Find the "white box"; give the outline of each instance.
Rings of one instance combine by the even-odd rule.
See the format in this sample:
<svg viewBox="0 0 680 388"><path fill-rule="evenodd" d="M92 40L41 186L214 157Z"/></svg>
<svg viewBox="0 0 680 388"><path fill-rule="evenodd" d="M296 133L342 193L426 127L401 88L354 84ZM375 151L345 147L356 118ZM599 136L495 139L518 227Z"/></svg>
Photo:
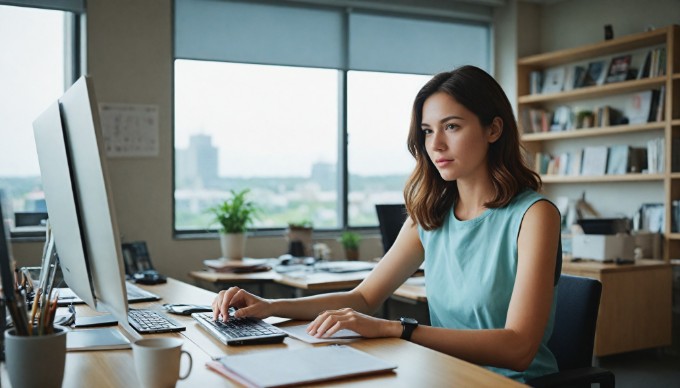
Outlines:
<svg viewBox="0 0 680 388"><path fill-rule="evenodd" d="M634 259L634 249L635 245L633 236L627 234L607 235L581 234L573 235L572 244L572 255L574 258L591 259L603 261L619 259Z"/></svg>

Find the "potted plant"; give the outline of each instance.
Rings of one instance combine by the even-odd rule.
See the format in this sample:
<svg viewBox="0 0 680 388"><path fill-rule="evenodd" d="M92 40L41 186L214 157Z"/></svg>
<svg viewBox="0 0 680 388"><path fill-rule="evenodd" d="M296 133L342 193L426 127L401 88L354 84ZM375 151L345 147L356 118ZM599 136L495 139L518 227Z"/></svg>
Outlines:
<svg viewBox="0 0 680 388"><path fill-rule="evenodd" d="M247 200L248 188L240 191L231 190L231 198L228 199L209 209L213 213L215 222L219 223L220 227L220 238L222 257L229 260L240 260L244 257L247 227L251 225L256 216L259 209L255 203Z"/></svg>
<svg viewBox="0 0 680 388"><path fill-rule="evenodd" d="M349 231L345 231L340 235L339 241L344 248L345 254L347 260L358 260L359 256L359 244L361 240L361 236L354 232Z"/></svg>
<svg viewBox="0 0 680 388"><path fill-rule="evenodd" d="M311 256L312 252L312 244L313 224L311 220L307 219L303 219L301 220L288 222L288 227L285 234L289 244L289 254L299 257Z"/></svg>

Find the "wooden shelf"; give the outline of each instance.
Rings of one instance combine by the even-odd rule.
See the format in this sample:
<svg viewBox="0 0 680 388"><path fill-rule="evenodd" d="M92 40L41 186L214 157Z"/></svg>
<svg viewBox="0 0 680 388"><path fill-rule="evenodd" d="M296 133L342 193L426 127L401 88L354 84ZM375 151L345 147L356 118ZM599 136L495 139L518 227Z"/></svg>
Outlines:
<svg viewBox="0 0 680 388"><path fill-rule="evenodd" d="M672 120L671 123L672 126L680 126L680 119L674 119L676 120Z"/></svg>
<svg viewBox="0 0 680 388"><path fill-rule="evenodd" d="M544 183L598 183L621 182L632 182L655 181L662 181L666 175L662 174L626 174L624 175L615 175L593 176L572 176L550 175L541 175L541 178Z"/></svg>
<svg viewBox="0 0 680 388"><path fill-rule="evenodd" d="M638 34L633 34L612 40L564 50L530 56L523 58L518 61L518 65L539 68L543 68L598 57L606 56L622 52L631 51L665 43L669 30L675 28L672 26Z"/></svg>
<svg viewBox="0 0 680 388"><path fill-rule="evenodd" d="M680 79L680 73L676 74L673 74L672 77L673 80L677 80Z"/></svg>
<svg viewBox="0 0 680 388"><path fill-rule="evenodd" d="M663 130L666 122L653 122L655 123L650 123L635 125L622 125L572 130L556 132L534 133L530 133L522 134L521 140L525 142L532 142L580 138L611 135L635 132L658 130Z"/></svg>
<svg viewBox="0 0 680 388"><path fill-rule="evenodd" d="M680 179L680 172L673 172L670 174L670 178L673 179Z"/></svg>
<svg viewBox="0 0 680 388"><path fill-rule="evenodd" d="M680 233L668 233L667 236L669 240L680 240Z"/></svg>
<svg viewBox="0 0 680 388"><path fill-rule="evenodd" d="M665 85L667 77L658 77L633 80L601 85L592 86L574 89L570 91L556 93L529 95L520 96L518 99L519 104L532 104L561 101L569 101L590 98L595 98L610 95L636 91L658 87Z"/></svg>

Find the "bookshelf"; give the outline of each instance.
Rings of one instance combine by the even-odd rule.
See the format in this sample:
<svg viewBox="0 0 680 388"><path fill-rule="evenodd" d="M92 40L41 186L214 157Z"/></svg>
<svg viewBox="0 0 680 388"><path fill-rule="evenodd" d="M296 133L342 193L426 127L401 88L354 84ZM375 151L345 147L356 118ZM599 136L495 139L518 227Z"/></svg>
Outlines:
<svg viewBox="0 0 680 388"><path fill-rule="evenodd" d="M680 232L671 232L672 202L680 199L680 166L672 166L672 156L680 152L680 133L680 26L670 26L598 43L520 58L517 63L517 110L522 142L531 158L540 160L533 165L543 170L542 156L556 149L565 149L570 144L593 146L608 146L619 141L627 142L633 136L638 142L661 138L663 142L663 170L651 173L641 172L612 175L580 175L580 163L569 167L575 171L553 170L562 174L541 174L544 185L580 185L615 184L609 188L613 196L620 195L628 185L655 185L663 191L663 196L666 233L663 237L663 256L661 260L644 259L627 266L598 262L572 262L566 255L562 272L599 279L603 285L594 352L597 357L641 349L671 345L672 339L672 266L680 262ZM597 118L588 128L551 131L551 124L546 131L545 118L541 121L537 132L535 117L526 114L529 110L551 112L562 106L609 104L633 94L640 95L649 90L661 90L665 93L659 92L659 102L664 114L648 115L647 122L636 122L632 124L622 121L597 125ZM646 55L662 47L665 49L665 65L657 68L659 74L631 74L623 81L585 86L573 84L556 92L545 93L533 83L537 73L546 79L551 74L548 70L565 66L566 74L579 65L589 70L590 62L632 54L631 67L644 65ZM575 157L583 153L577 150ZM576 80L578 72L572 74Z"/></svg>
<svg viewBox="0 0 680 388"><path fill-rule="evenodd" d="M662 137L664 141L663 172L649 174L641 173L630 173L622 175L582 176L547 174L541 175L545 184L631 182L653 182L664 184L665 230L670 232L672 201L680 199L680 171L672 171L672 154L680 151L672 149L674 139L680 139L680 26L670 26L647 32L639 33L603 42L521 58L517 62L518 115L523 144L531 156L544 151L549 143L578 139L587 139L590 145L606 145L606 138L636 133L647 133L649 137ZM584 101L591 103L600 99L614 98L631 93L659 89L664 87L662 114L661 120L643 123L603 125L580 129L535 132L528 129L526 120L522 120L525 111L532 109L544 109L548 111L556 105ZM666 60L664 74L592 86L578 87L560 92L531 94L531 73L544 71L551 68L587 63L593 59L611 57L632 52L639 54L658 47L664 47ZM664 261L669 262L671 258L680 258L680 243L674 243L680 239L670 238L671 233L666 233L664 241Z"/></svg>

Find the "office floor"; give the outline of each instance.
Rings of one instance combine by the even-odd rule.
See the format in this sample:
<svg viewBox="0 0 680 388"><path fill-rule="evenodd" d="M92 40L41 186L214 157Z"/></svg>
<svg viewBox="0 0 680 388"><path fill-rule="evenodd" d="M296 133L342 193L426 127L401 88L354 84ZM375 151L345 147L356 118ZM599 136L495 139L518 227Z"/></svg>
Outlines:
<svg viewBox="0 0 680 388"><path fill-rule="evenodd" d="M680 388L680 354L677 350L661 349L653 349L626 353L604 357L600 357L596 363L601 367L610 370L615 374L616 384L616 388L660 387L669 388Z"/></svg>

